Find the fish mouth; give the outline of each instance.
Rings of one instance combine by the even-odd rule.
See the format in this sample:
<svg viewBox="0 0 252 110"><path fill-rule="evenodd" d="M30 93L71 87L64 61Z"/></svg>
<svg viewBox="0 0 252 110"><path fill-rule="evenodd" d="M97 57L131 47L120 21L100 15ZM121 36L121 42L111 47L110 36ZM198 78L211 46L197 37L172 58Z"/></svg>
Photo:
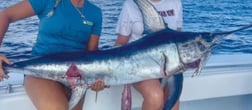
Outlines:
<svg viewBox="0 0 252 110"><path fill-rule="evenodd" d="M185 65L187 69L188 68L198 68L200 64L201 60L202 59L199 59L193 62L188 63Z"/></svg>

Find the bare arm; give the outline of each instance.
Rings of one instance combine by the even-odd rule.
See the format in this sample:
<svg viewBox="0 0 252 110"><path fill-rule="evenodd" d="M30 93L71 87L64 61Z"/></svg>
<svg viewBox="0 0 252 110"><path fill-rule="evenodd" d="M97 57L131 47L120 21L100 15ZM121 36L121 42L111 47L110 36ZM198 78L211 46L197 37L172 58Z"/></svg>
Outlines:
<svg viewBox="0 0 252 110"><path fill-rule="evenodd" d="M92 34L89 40L87 48L88 51L93 51L98 50L99 40L100 37L97 35ZM97 79L91 86L91 88L92 90L97 92L103 90L105 87L104 81L101 79Z"/></svg>
<svg viewBox="0 0 252 110"><path fill-rule="evenodd" d="M87 50L89 51L93 51L98 49L99 40L99 36L97 35L92 34L87 45Z"/></svg>
<svg viewBox="0 0 252 110"><path fill-rule="evenodd" d="M5 9L0 12L0 25L1 23L0 28L0 43L2 43L3 38L8 28L9 24L18 20L29 17L35 14L34 13L34 12L28 0L23 0L25 1L20 2Z"/></svg>
<svg viewBox="0 0 252 110"><path fill-rule="evenodd" d="M123 45L128 43L129 39L129 38L130 37L126 36L119 34L117 39L114 45L114 46L118 46Z"/></svg>
<svg viewBox="0 0 252 110"><path fill-rule="evenodd" d="M9 24L18 20L34 15L34 12L28 0L24 0L24 1L18 3L5 9L1 11L0 12L0 44L1 44L5 34L9 26ZM5 56L1 55L0 56L0 81L4 78L8 78L8 76L6 75L1 67L3 62L8 64L12 64Z"/></svg>

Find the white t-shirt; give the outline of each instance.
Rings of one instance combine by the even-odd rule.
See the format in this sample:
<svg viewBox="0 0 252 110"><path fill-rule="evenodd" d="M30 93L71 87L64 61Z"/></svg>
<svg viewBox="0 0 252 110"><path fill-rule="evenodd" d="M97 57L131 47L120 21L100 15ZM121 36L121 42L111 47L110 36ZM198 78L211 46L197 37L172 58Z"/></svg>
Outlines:
<svg viewBox="0 0 252 110"><path fill-rule="evenodd" d="M138 7L133 0L126 0L124 4L121 12L119 18L116 30L119 34L130 37L129 40L130 42L138 39L142 37L142 34L144 30L142 15ZM177 28L181 28L182 27L183 19L182 17L183 13L182 5L180 0L161 0L158 2L153 2L150 0L149 0L153 6L157 9L158 13L162 16L164 20L168 25L168 27L172 29L177 30Z"/></svg>

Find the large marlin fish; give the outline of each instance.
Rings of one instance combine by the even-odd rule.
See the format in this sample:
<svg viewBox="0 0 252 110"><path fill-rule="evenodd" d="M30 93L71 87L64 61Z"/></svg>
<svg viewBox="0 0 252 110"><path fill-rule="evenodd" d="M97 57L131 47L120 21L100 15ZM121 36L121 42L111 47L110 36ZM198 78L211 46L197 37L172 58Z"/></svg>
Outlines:
<svg viewBox="0 0 252 110"><path fill-rule="evenodd" d="M16 62L12 65L5 65L4 68L6 72L22 73L28 75L58 81L63 84L72 88L72 95L69 108L70 109L79 102L81 96L83 96L89 85L98 78L102 78L106 85L120 85L132 83L148 79L157 78L169 77L169 76L183 72L189 69L196 69L194 75L198 75L202 67L206 63L206 59L210 56L210 53L215 42L232 33L252 27L252 24L233 31L220 33L200 32L178 32L167 28L160 31L149 34L142 38L131 43L125 45L104 50L100 50L92 52L61 53L33 58L25 61Z"/></svg>

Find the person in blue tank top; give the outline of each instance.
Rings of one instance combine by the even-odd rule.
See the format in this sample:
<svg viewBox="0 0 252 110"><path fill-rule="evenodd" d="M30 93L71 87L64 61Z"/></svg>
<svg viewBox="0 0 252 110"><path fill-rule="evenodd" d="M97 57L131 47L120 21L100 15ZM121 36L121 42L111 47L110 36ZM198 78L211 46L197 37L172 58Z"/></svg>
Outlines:
<svg viewBox="0 0 252 110"><path fill-rule="evenodd" d="M41 56L54 53L65 52L70 52L93 51L98 49L99 36L100 38L102 27L102 13L101 9L86 0L24 0L1 11L0 14L0 44L2 41L10 23L29 17L36 15L39 19L39 28L36 42L32 50L32 56ZM28 95L35 106L39 110L67 110L70 93L68 88L57 82L49 80L36 78L29 76L25 76L25 87ZM97 80L92 86L91 88L96 91L104 90L104 82L101 80ZM2 68L2 63L13 64L4 56L0 54L0 65ZM83 102L83 97L82 100L75 106L74 110L82 110ZM2 71L4 70L0 69L0 80L9 77Z"/></svg>

